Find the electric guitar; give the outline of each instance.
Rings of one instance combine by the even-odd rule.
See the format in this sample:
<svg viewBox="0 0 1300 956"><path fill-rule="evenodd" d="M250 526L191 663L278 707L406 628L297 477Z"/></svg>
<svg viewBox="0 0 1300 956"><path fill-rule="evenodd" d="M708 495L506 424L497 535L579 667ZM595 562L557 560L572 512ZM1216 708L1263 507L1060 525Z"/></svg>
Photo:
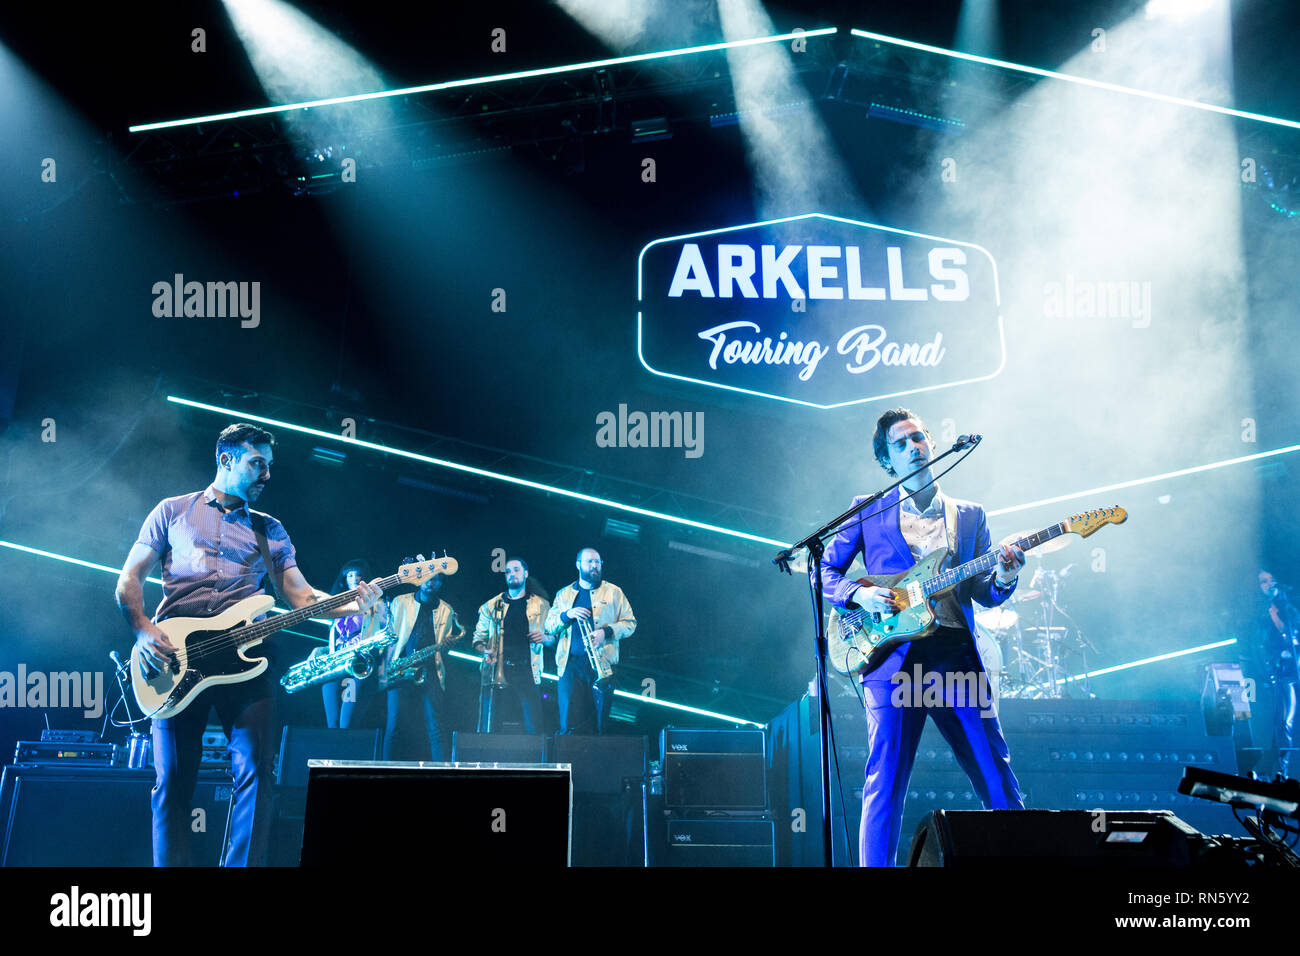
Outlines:
<svg viewBox="0 0 1300 956"><path fill-rule="evenodd" d="M156 623L176 650L175 656L160 669L145 664L137 645L132 650L129 664L136 703L147 718L164 718L179 715L207 686L245 682L261 675L268 665L268 659L244 656L246 650L284 628L296 625L324 611L348 605L358 597L358 591L353 589L267 620L253 620L269 612L276 601L272 595L263 594L245 598L219 614L208 618L176 617ZM379 581L383 591L403 584L418 585L439 574L453 575L458 569L457 560L446 556L399 566L397 573Z"/></svg>
<svg viewBox="0 0 1300 956"><path fill-rule="evenodd" d="M842 674L860 674L874 669L897 645L926 637L938 629L934 608L936 601L954 587L973 576L993 569L999 560L1000 550L995 549L958 567L942 572L938 570L949 553L947 548L940 548L922 557L910 570L893 574L869 575L858 580L862 584L891 590L901 610L895 615L874 614L863 609L833 609L827 624L828 659L832 667ZM1117 506L1078 514L1040 531L1011 542L1023 551L1028 551L1066 533L1075 533L1085 538L1107 524L1121 524L1127 520L1127 511Z"/></svg>

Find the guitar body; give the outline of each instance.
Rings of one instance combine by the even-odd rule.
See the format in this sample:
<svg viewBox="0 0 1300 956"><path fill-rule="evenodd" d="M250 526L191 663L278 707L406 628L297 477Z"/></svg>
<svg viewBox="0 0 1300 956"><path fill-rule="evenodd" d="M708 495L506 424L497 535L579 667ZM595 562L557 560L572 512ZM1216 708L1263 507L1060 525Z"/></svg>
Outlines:
<svg viewBox="0 0 1300 956"><path fill-rule="evenodd" d="M259 676L268 666L267 658L249 658L244 656L245 649L259 643L262 637L243 644L237 641L237 632L273 607L275 600L271 595L255 595L239 602L217 615L206 618L170 618L156 624L177 650L177 661L145 678L138 647L133 647L130 660L132 685L137 705L146 716L157 718L174 717L182 711L206 688L213 685L245 682Z"/></svg>
<svg viewBox="0 0 1300 956"><path fill-rule="evenodd" d="M897 614L877 620L861 609L833 609L827 625L828 661L838 672L846 674L861 674L874 669L899 644L927 637L938 629L932 604L972 575L993 570L998 552L991 549L975 559L939 574L949 549L941 548L924 556L908 571L896 574L872 575L857 580L861 583L892 590L900 609ZM1017 538L1014 544L1026 552L1066 533L1087 537L1107 524L1123 524L1127 519L1127 512L1118 506L1081 513L1033 534Z"/></svg>
<svg viewBox="0 0 1300 956"><path fill-rule="evenodd" d="M921 584L939 573L948 552L946 548L941 548L925 556L909 570L893 574L867 575L860 582L893 591L901 610L894 616L882 616L879 622L875 622L870 615L859 612L845 613L838 608L833 609L827 624L828 661L839 673L857 675L873 669L899 644L921 639L933 633L938 627L931 602L946 592L940 591L926 598L921 591Z"/></svg>

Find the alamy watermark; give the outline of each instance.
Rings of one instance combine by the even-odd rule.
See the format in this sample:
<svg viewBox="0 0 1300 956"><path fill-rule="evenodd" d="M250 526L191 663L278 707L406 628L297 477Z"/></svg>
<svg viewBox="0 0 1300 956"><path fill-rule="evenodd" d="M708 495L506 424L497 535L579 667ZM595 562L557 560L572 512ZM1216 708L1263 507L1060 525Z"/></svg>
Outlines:
<svg viewBox="0 0 1300 956"><path fill-rule="evenodd" d="M172 282L160 281L153 284L152 292L155 297L152 309L154 316L172 318L189 317L210 318L239 317L242 328L256 328L260 323L260 281L210 281L205 283L197 281L185 281L183 274L176 273Z"/></svg>
<svg viewBox="0 0 1300 956"><path fill-rule="evenodd" d="M1131 319L1134 328L1150 327L1152 314L1152 283L1148 281L1103 281L1078 279L1067 273L1063 282L1051 281L1044 284L1044 315L1048 318L1116 318Z"/></svg>
<svg viewBox="0 0 1300 956"><path fill-rule="evenodd" d="M16 672L0 671L0 708L81 709L85 718L94 719L101 717L104 711L104 672L46 672L37 670L29 671L24 663L18 663Z"/></svg>
<svg viewBox="0 0 1300 956"><path fill-rule="evenodd" d="M987 675L983 670L937 672L923 671L920 663L914 665L911 675L901 669L890 678L893 688L890 699L891 706L925 708L979 707L983 718L996 717L996 698Z"/></svg>
<svg viewBox="0 0 1300 956"><path fill-rule="evenodd" d="M704 412L628 411L627 404L619 404L617 413L603 410L596 415L596 443L598 447L641 448L682 448L686 458L699 458L703 453Z"/></svg>
<svg viewBox="0 0 1300 956"><path fill-rule="evenodd" d="M51 926L63 928L90 927L130 927L134 936L149 936L151 931L151 896L150 892L104 893L83 892L78 885L72 885L68 893L55 893L50 900L51 910L49 919Z"/></svg>

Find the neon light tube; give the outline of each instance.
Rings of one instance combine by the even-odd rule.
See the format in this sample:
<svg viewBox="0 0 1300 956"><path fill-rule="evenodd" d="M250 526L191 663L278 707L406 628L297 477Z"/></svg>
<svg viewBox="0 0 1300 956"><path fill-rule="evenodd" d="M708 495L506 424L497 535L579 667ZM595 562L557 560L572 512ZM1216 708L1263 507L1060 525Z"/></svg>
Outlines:
<svg viewBox="0 0 1300 956"><path fill-rule="evenodd" d="M820 29L704 45L503 74L490 75L404 88L343 96L166 121L131 126L127 129L133 133L298 110L304 110L332 105L408 95L579 71L736 48L834 34L838 28L831 27Z"/></svg>
<svg viewBox="0 0 1300 956"><path fill-rule="evenodd" d="M987 516L993 516L1010 513L1081 497L1098 495L1105 492L1148 484L1167 479L1179 477L1252 461L1300 451L1300 443L1250 455L1192 467L1062 495L1010 507L986 511Z"/></svg>
<svg viewBox="0 0 1300 956"><path fill-rule="evenodd" d="M1236 109L1082 77L938 47L852 28L851 35L903 47L1000 68L1064 81L1153 100L1265 123L1300 129L1300 122Z"/></svg>
<svg viewBox="0 0 1300 956"><path fill-rule="evenodd" d="M505 474L366 441L237 410L215 406L169 395L166 401L251 422L256 422L405 458L461 472L550 493L639 515L776 547L787 547L784 542L740 531L650 510Z"/></svg>
<svg viewBox="0 0 1300 956"><path fill-rule="evenodd" d="M1232 638L1226 640L1159 655L1092 671L1063 679L1067 681L1076 681L1176 658L1212 649L1234 645L1238 639Z"/></svg>

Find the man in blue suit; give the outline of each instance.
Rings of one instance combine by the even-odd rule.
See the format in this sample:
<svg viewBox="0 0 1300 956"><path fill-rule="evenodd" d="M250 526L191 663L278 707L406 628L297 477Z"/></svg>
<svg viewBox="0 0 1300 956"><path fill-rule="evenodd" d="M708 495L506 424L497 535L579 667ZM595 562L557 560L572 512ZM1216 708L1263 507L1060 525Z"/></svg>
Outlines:
<svg viewBox="0 0 1300 956"><path fill-rule="evenodd" d="M894 866L907 787L927 712L933 717L986 809L1024 808L997 715L984 694L973 700L961 690L986 681L975 645L972 599L989 608L1003 603L1013 592L1025 557L1019 548L1003 546L995 569L967 579L939 598L934 608L939 629L923 639L901 644L881 659L869 661L872 668L862 679L867 718L869 747L860 834L860 863L864 866ZM825 551L822 574L825 593L835 606L891 616L901 610L892 591L845 578L844 572L860 552L869 575L905 572L921 557L945 546L950 552L941 569L954 568L992 550L983 507L944 495L927 467L842 527ZM928 464L934 457L933 442L922 421L905 408L895 408L880 417L873 439L874 455L888 474L896 477ZM906 688L916 674L922 674L928 692Z"/></svg>

